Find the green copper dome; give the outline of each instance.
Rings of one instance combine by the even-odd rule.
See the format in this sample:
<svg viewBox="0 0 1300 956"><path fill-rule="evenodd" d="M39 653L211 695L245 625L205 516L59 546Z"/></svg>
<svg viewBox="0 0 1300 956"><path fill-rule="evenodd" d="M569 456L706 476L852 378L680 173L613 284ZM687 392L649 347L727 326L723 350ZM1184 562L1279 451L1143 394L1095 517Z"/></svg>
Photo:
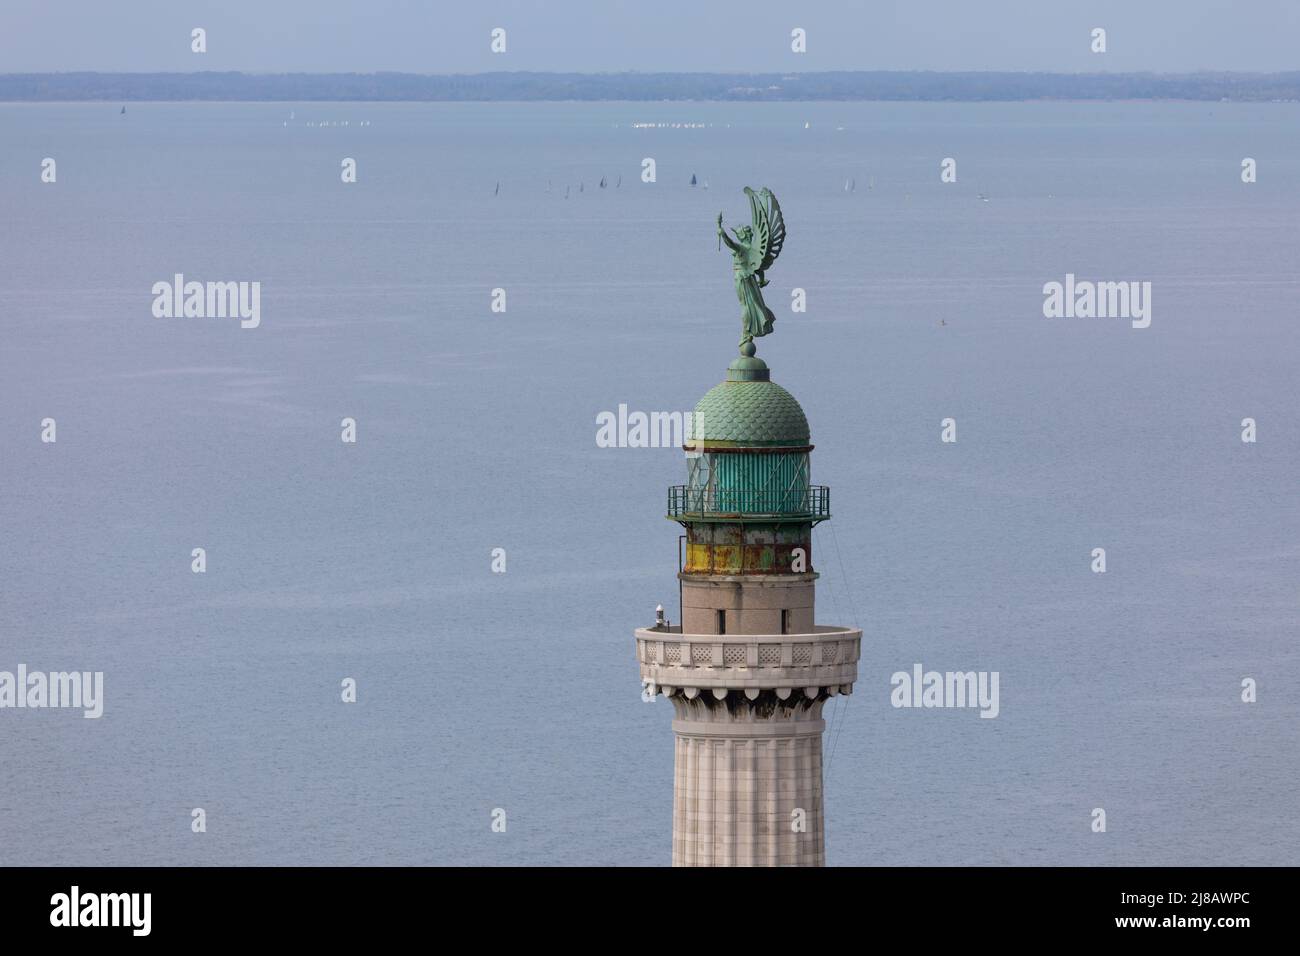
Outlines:
<svg viewBox="0 0 1300 956"><path fill-rule="evenodd" d="M769 380L767 365L760 359L750 357L737 359L728 370L728 379L711 389L696 405L692 419L692 441L703 440L708 445L731 447L771 446L801 446L809 444L810 434L807 419L797 400L784 388Z"/></svg>

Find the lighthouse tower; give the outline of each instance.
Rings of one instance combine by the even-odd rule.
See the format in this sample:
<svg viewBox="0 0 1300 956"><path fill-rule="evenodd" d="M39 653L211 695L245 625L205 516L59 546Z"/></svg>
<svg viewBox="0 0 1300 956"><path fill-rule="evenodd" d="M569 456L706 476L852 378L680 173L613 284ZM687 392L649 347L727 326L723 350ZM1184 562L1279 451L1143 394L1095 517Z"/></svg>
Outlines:
<svg viewBox="0 0 1300 956"><path fill-rule="evenodd" d="M748 340L722 381L696 404L687 450L688 483L668 489L668 516L685 530L685 562L680 569L681 621L635 631L643 685L673 703L675 741L672 860L675 866L820 866L825 862L822 764L823 706L830 697L852 692L862 639L860 629L816 624L812 527L829 518L829 488L810 484L810 431L803 409L791 394L776 383Z"/></svg>

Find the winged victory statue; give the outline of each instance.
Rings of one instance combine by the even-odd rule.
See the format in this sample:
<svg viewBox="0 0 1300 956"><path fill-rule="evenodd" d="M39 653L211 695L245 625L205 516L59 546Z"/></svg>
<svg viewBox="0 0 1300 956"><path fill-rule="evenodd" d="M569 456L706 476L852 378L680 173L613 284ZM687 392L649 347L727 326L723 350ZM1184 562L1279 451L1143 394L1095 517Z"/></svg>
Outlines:
<svg viewBox="0 0 1300 956"><path fill-rule="evenodd" d="M742 311L743 334L739 344L743 353L753 355L753 338L770 334L773 330L774 314L765 304L761 291L768 283L766 272L779 256L787 235L781 209L774 194L767 187L756 193L751 187L745 187L751 210L751 225L733 227L734 239L723 228L723 213L719 213L717 220L719 244L725 243L732 254L735 289Z"/></svg>

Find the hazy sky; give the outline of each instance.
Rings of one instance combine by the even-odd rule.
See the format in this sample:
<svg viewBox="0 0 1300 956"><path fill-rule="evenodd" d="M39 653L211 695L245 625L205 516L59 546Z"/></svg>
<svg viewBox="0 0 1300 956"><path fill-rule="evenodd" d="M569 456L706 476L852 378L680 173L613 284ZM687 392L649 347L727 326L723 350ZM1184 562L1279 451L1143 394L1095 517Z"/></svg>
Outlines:
<svg viewBox="0 0 1300 956"><path fill-rule="evenodd" d="M1300 69L1300 0L816 0L487 0L458 3L416 0L0 0L0 72L241 70L263 72L478 72L496 70L598 71L641 70L795 71L874 69L1099 71L1288 70ZM491 28L507 29L508 52L496 56L488 50ZM208 32L208 53L190 53L190 29L200 25ZM805 28L809 49L802 55L790 51L790 30ZM1092 28L1107 29L1108 52L1089 51Z"/></svg>

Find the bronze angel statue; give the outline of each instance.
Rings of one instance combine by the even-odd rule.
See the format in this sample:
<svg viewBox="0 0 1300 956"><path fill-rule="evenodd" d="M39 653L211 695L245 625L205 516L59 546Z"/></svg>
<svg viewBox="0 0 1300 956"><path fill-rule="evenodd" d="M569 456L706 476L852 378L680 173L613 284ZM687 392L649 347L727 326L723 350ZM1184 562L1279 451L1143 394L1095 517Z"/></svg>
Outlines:
<svg viewBox="0 0 1300 956"><path fill-rule="evenodd" d="M773 332L774 314L765 304L761 291L768 283L765 274L781 252L786 236L784 220L776 198L767 187L756 193L751 187L744 187L751 209L751 225L732 228L736 239L729 237L723 226L723 213L719 213L717 221L719 244L725 242L732 254L735 288L742 310L743 334L740 343L742 350L754 339Z"/></svg>

